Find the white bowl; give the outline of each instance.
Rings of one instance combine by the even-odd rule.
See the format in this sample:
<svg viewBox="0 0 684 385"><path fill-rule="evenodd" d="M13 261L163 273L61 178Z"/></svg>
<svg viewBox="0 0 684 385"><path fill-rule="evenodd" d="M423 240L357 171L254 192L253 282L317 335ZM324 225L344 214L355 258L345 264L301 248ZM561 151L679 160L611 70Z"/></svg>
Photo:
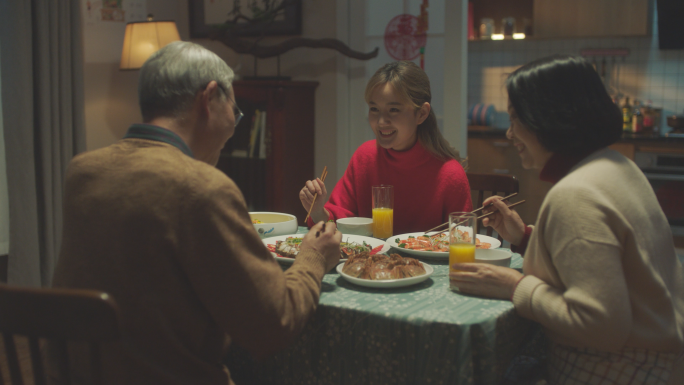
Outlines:
<svg viewBox="0 0 684 385"><path fill-rule="evenodd" d="M336 220L337 228L344 234L355 235L368 236L372 236L373 232L372 226L373 222L373 218L353 217L348 217Z"/></svg>
<svg viewBox="0 0 684 385"><path fill-rule="evenodd" d="M511 251L499 249L476 249L475 258L475 262L482 263L486 263L499 266L510 267L510 264L512 255Z"/></svg>
<svg viewBox="0 0 684 385"><path fill-rule="evenodd" d="M255 223L254 226L261 238L283 235L296 234L298 227L297 218L293 215L283 213L267 212L250 212L250 214L252 221L257 220L261 221L263 223Z"/></svg>

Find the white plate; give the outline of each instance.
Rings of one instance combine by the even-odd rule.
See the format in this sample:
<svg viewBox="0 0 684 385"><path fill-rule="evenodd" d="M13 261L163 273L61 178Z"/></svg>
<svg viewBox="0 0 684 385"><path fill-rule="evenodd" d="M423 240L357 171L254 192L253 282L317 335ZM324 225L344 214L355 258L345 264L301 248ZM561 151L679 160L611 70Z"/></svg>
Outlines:
<svg viewBox="0 0 684 385"><path fill-rule="evenodd" d="M374 288L395 288L413 285L427 280L434 272L434 268L426 263L420 262L426 270L426 274L420 276L407 278L387 280L374 280L355 278L342 272L342 269L345 263L341 263L336 267L336 271L346 280L357 285Z"/></svg>
<svg viewBox="0 0 684 385"><path fill-rule="evenodd" d="M384 252L389 249L385 242L376 238L356 235L343 235L342 242L352 242L361 243L365 242L375 248L384 244L384 246L380 252ZM288 235L284 235L273 237L265 238L262 240L265 245L270 245L268 244L276 245L276 241L285 241L288 237L303 238L305 234L292 234ZM278 262L289 265L293 263L295 259L293 258L282 257L273 252L271 253ZM346 261L346 257L345 259L340 259L341 262Z"/></svg>
<svg viewBox="0 0 684 385"><path fill-rule="evenodd" d="M449 252L447 251L420 251L407 249L398 247L399 243L396 242L396 239L401 240L407 239L410 235L415 237L424 235L424 232L412 233L402 234L390 237L386 240L386 245L391 248L400 251L419 257L443 260L448 260ZM477 234L477 238L480 242L489 243L491 244L490 249L495 249L500 247L501 243L498 239L485 235ZM436 234L438 232L429 232L428 235Z"/></svg>

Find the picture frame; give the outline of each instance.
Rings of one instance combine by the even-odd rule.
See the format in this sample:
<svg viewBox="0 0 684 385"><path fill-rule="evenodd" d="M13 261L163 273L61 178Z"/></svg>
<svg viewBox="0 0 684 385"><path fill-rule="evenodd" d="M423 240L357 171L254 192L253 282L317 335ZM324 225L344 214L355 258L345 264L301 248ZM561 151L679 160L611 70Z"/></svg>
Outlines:
<svg viewBox="0 0 684 385"><path fill-rule="evenodd" d="M288 5L284 10L284 14L282 18L269 23L267 27L256 24L248 28L241 28L235 32L234 36L241 37L259 36L264 35L271 36L294 35L301 35L302 29L302 0L293 0L292 4ZM220 23L206 23L205 0L188 0L189 10L189 26L191 38L205 38L209 36L209 31L212 25L220 25ZM232 9L232 4L235 0L215 0L218 1L224 1L228 3L228 7ZM226 21L229 16L226 15Z"/></svg>

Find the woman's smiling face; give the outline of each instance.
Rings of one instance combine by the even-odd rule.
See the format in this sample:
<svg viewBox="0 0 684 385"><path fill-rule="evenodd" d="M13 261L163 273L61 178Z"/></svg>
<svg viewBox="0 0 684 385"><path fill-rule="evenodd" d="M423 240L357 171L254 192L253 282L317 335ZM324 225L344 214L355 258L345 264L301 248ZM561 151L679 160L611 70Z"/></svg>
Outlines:
<svg viewBox="0 0 684 385"><path fill-rule="evenodd" d="M553 153L545 149L539 141L534 133L521 123L509 100L508 107L508 112L510 116L511 124L506 134L507 138L511 139L514 145L517 149L522 162L522 166L526 169L542 169Z"/></svg>
<svg viewBox="0 0 684 385"><path fill-rule="evenodd" d="M428 116L430 109L429 103L424 103L422 107L418 109L399 95L391 84L386 83L379 85L374 89L368 102L369 108L369 123L376 137L377 142L382 148L402 151L410 149L415 143L417 139L417 128Z"/></svg>

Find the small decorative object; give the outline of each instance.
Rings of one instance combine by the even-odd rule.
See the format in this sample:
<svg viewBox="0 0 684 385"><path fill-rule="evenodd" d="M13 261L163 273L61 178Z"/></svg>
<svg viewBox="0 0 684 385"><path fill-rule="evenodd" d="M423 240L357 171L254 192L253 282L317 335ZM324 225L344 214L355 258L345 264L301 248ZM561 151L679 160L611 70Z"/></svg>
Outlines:
<svg viewBox="0 0 684 385"><path fill-rule="evenodd" d="M479 30L480 30L480 39L486 40L487 39L491 39L493 33L494 25L493 19L489 18L482 18Z"/></svg>
<svg viewBox="0 0 684 385"><path fill-rule="evenodd" d="M333 49L348 57L361 60L367 60L376 57L378 53L378 48L371 52L366 53L355 51L339 40L330 38L318 39L295 37L286 40L278 44L270 45L260 44L261 40L267 35L296 35L301 34L301 26L302 0L213 0L218 1L226 1L232 4L227 15L227 20L221 24L205 24L205 0L189 0L190 14L190 34L191 38L205 37L220 41L237 53L253 55L255 59L254 64L254 73L257 74L257 58L278 57L278 78L280 78L280 55L293 49L302 47L313 48L326 48Z"/></svg>
<svg viewBox="0 0 684 385"><path fill-rule="evenodd" d="M425 32L420 29L421 22L418 17L408 14L401 14L391 19L386 28L384 36L385 46L390 56L397 60L412 60L419 57L421 48L425 46L426 40Z"/></svg>
<svg viewBox="0 0 684 385"><path fill-rule="evenodd" d="M503 35L506 37L512 37L513 35L516 31L516 22L515 18L511 17L507 17L502 19L502 25Z"/></svg>

